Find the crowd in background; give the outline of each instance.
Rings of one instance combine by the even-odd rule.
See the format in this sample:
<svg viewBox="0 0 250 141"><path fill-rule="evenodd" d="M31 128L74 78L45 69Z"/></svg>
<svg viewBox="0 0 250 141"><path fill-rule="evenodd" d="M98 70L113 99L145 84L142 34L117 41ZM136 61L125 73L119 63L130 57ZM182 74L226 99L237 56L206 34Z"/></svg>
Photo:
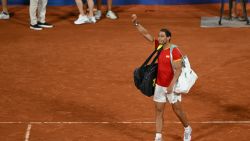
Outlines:
<svg viewBox="0 0 250 141"><path fill-rule="evenodd" d="M96 21L101 19L102 15L101 6L102 8L102 0L97 0L96 10L94 12L94 1L92 0L86 0L86 4L81 0L75 0L77 7L79 11L79 15L77 19L74 22L75 25L90 23L96 23ZM53 25L47 22L46 21L46 9L48 1L49 0L30 0L29 10L30 20L30 29L37 30L41 30L44 28L53 28ZM1 0L2 4L2 11L0 14L0 19L2 20L6 20L10 19L10 15L8 11L7 4L7 0ZM107 11L105 16L108 18L113 20L117 19L117 15L112 11L112 0L107 0Z"/></svg>

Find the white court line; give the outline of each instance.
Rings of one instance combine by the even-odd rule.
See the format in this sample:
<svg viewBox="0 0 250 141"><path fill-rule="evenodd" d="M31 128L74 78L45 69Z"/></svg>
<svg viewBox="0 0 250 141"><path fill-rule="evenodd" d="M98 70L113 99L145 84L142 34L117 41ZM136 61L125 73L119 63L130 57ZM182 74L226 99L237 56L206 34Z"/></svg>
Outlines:
<svg viewBox="0 0 250 141"><path fill-rule="evenodd" d="M152 124L156 122L131 122L125 121L123 122L30 122L33 124Z"/></svg>
<svg viewBox="0 0 250 141"><path fill-rule="evenodd" d="M0 124L29 124L28 127L30 126L31 129L31 124L153 124L156 122L145 122L137 121L139 122L134 121L132 122L128 121L114 122L31 122L33 121L28 122L24 122L18 121L20 122L0 122ZM200 124L250 124L250 121L192 121L189 123ZM179 124L182 122L170 121L169 122L165 122L165 123L170 124Z"/></svg>
<svg viewBox="0 0 250 141"><path fill-rule="evenodd" d="M21 124L28 123L30 122L0 122L0 124Z"/></svg>
<svg viewBox="0 0 250 141"><path fill-rule="evenodd" d="M30 133L32 125L30 124L28 124L26 131L25 137L25 141L29 141Z"/></svg>
<svg viewBox="0 0 250 141"><path fill-rule="evenodd" d="M250 124L250 121L205 121L201 122L191 122L191 123L206 124Z"/></svg>

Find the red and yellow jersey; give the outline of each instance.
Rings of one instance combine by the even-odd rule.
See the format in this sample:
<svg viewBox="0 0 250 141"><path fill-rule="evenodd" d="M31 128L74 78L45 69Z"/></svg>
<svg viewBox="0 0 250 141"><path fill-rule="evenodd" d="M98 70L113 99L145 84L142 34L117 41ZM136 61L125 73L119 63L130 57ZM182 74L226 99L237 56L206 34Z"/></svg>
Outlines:
<svg viewBox="0 0 250 141"><path fill-rule="evenodd" d="M156 83L157 84L164 87L168 87L170 84L173 78L174 74L171 63L170 58L170 48L166 48L162 50L158 58L158 67ZM182 56L180 52L177 48L174 48L172 52L173 60L174 61L176 61L181 60ZM156 49L159 45L158 40L155 40L155 47Z"/></svg>

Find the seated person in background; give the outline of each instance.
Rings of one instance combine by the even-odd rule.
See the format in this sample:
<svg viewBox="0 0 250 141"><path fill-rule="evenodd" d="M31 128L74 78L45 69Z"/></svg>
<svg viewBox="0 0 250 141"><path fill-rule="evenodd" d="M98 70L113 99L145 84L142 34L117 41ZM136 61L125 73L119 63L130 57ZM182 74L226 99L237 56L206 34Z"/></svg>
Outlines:
<svg viewBox="0 0 250 141"><path fill-rule="evenodd" d="M2 3L2 9L3 9L1 13L0 14L0 19L9 19L10 17L9 12L8 14L7 4L7 0L3 0L1 1Z"/></svg>
<svg viewBox="0 0 250 141"><path fill-rule="evenodd" d="M112 11L112 0L107 0L107 10L106 17L113 20L116 19L117 19L117 18L116 14ZM97 0L97 11L95 13L95 18L97 19L101 19L102 14L101 9L102 4L102 0Z"/></svg>

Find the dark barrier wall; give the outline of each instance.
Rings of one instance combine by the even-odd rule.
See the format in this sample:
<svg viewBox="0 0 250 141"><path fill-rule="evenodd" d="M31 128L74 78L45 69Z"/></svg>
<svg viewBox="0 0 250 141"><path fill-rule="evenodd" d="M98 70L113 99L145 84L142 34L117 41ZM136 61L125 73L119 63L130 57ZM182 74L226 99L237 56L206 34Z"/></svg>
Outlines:
<svg viewBox="0 0 250 141"><path fill-rule="evenodd" d="M166 5L183 4L194 4L211 3L216 3L220 1L221 0L113 0L113 5L125 5L134 4L151 5ZM66 5L75 5L75 1L73 0L48 0L49 5L59 5L57 6ZM13 5L25 4L29 4L29 0L8 0L8 4ZM106 0L103 0L104 5L106 2Z"/></svg>

